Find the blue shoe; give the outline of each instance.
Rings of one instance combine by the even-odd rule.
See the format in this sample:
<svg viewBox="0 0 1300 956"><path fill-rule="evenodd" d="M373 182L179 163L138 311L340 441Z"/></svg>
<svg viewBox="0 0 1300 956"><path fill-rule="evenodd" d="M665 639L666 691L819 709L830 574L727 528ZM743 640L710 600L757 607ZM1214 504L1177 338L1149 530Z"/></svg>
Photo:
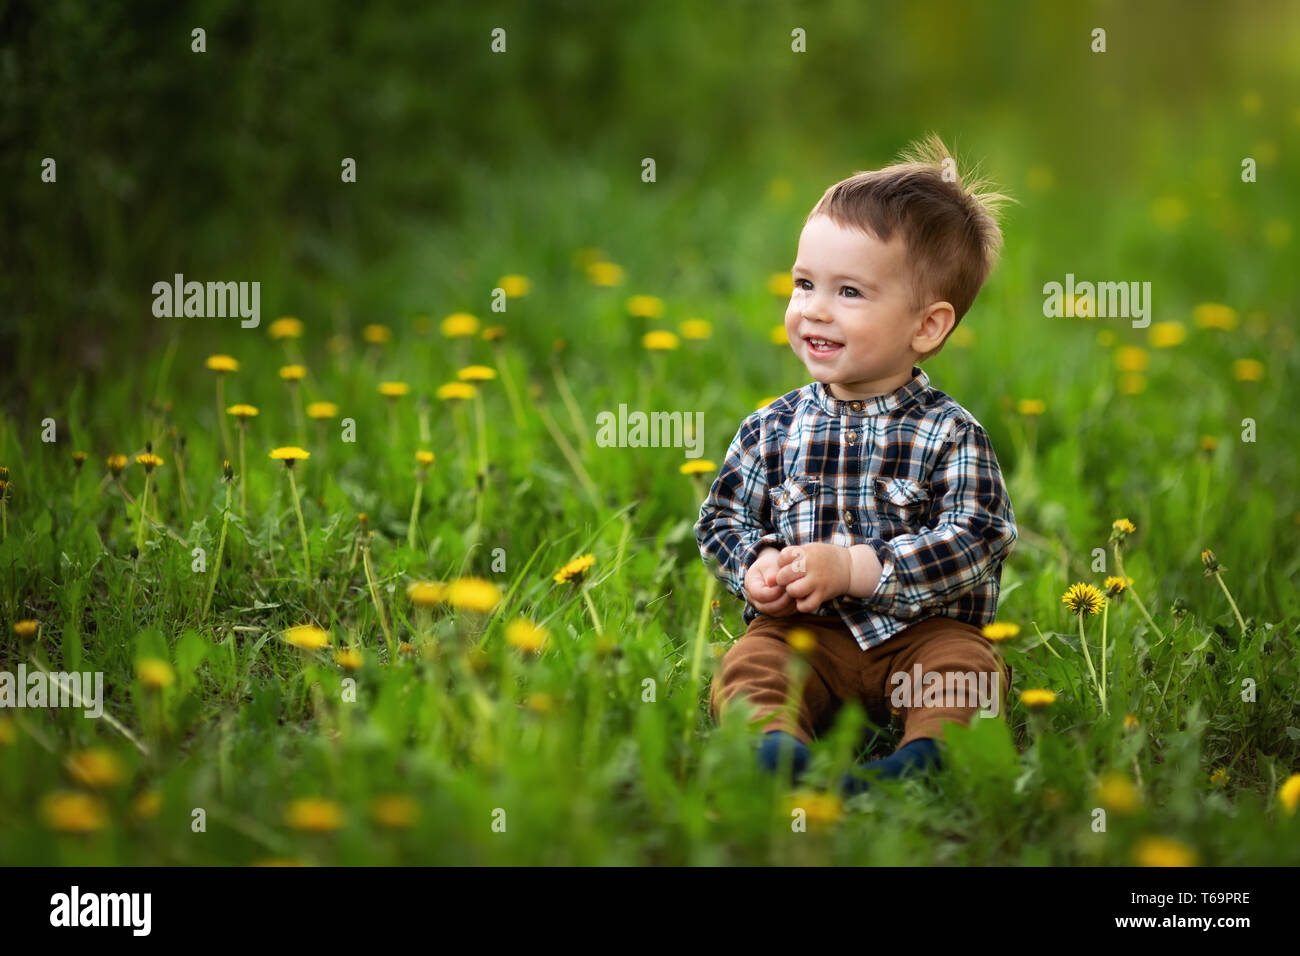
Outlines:
<svg viewBox="0 0 1300 956"><path fill-rule="evenodd" d="M794 780L798 779L806 769L811 757L810 749L794 736L783 731L773 731L765 734L758 748L757 754L760 767L773 774L778 771L784 751L792 750L791 770Z"/></svg>
<svg viewBox="0 0 1300 956"><path fill-rule="evenodd" d="M861 764L855 771L847 772L841 779L840 789L843 795L852 796L869 790L872 780L892 779L941 768L942 763L937 742L928 738L917 738L888 757ZM858 774L866 774L871 779L864 779Z"/></svg>

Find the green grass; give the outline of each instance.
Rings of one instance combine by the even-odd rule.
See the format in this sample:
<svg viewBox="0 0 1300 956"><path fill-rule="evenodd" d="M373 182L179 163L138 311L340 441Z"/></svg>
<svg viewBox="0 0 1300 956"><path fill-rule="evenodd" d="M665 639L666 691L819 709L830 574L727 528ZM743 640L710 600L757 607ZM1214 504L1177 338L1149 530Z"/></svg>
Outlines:
<svg viewBox="0 0 1300 956"><path fill-rule="evenodd" d="M1022 628L1003 648L1016 673L1009 714L948 732L948 771L932 784L894 783L849 803L837 821L794 833L786 791L757 771L741 710L717 727L707 718L708 679L741 623L739 601L711 587L691 533L704 485L680 474L681 450L598 448L596 413L617 407L704 412L705 455L717 461L755 403L807 381L799 362L767 338L784 311L766 280L788 269L803 214L835 173L800 168L786 188L768 188L768 165L729 169L725 188L621 185L598 164L536 157L525 170L464 173L463 194L486 197L476 214L433 230L400 223L402 255L367 273L346 256L295 304L266 305L260 330L217 319L161 320L131 339L131 360L93 379L33 367L30 402L0 422L0 460L12 473L0 559L1 666L103 671L106 709L133 738L74 709L0 712L0 858L9 863L240 864L277 858L316 863L757 863L1128 864L1144 836L1173 837L1207 864L1296 864L1299 822L1279 805L1278 788L1300 766L1297 553L1294 302L1275 276L1289 250L1206 233L1199 204L1183 223L1156 222L1148 198L1108 197L1114 260L1135 263L1122 274L1105 273L1103 252L1058 266L1050 239L1069 241L1063 196L1027 190L1023 167L998 170L1024 203L1007 227L1007 256L963 324L975 337L926 364L932 383L969 408L994 438L1022 534L1004 573L1000 618ZM1072 270L1081 278L1152 278L1162 290L1156 320L1182 322L1187 340L1163 349L1121 320L1043 319L1040 286ZM299 442L289 392L276 373L291 354L265 334L276 307L305 319L303 401L332 400L356 426L355 444L332 422L322 445L308 422L309 459L296 467L311 559L308 583L288 479L270 449ZM1108 609L1108 714L1103 716L1062 592L1117 572L1107 537L1120 516L1138 527L1124 546L1125 570L1167 639L1159 642L1129 597ZM248 427L245 516L237 484L210 613L201 618L227 502L210 351L238 358L224 397L262 410ZM890 750L898 727L871 729L852 707L815 751L812 787L833 781L857 756ZM106 455L143 452L148 440L162 457L149 498L161 520L134 561L138 512L107 477ZM505 596L491 614L411 607L405 584L464 576L491 579ZM1198 327L1192 264L1205 255L1236 278L1234 331ZM473 405L439 402L433 391L471 361L505 369L521 400L516 414L501 378L482 384L482 432ZM93 792L106 816L94 833L60 833L41 815L42 800L62 790ZM1142 805L1093 831L1097 782L1109 771L1133 781ZM641 349L641 334L698 315L714 322L714 337L659 355ZM460 308L507 329L503 344L441 337L437 322ZM574 263L578 249L597 244L628 272L622 286L597 289ZM108 749L121 767L101 788L81 785L66 762L85 748ZM341 814L338 829L313 833L286 822L295 798L324 798ZM546 626L552 640L536 659L509 647L504 627L520 616ZM501 315L486 311L487 293L504 273L526 274L533 289ZM385 639L363 570L361 512L369 518L375 583L401 652ZM419 808L410 828L384 828L371 817L372 800L390 793ZM1113 353L1125 345L1148 349L1142 391L1126 394ZM331 651L305 653L282 640L285 628L311 621L331 633ZM406 543L419 447L435 451L411 549ZM584 583L606 640L578 586L551 580L562 564L586 552L596 559ZM142 658L168 660L175 683L151 692L135 676ZM1244 633L1199 553L1213 547L1246 624ZM624 304L636 292L663 297L662 319L630 318ZM1052 688L1057 703L1032 714L1017 702L1023 688ZM396 441L378 382L411 383L396 405ZM368 320L392 326L389 345L365 346L359 332ZM1262 360L1262 381L1237 381L1231 361ZM365 665L348 674L331 652L355 646ZM138 501L144 474L133 462L122 483ZM1087 619L1093 662L1099 664L1100 618ZM58 420L57 443L40 441L43 417ZM157 794L156 815L133 811L141 794ZM36 619L39 636L19 639L12 624ZM1154 192L1195 195L1195 183L1172 183ZM1019 399L1042 399L1042 415L1020 414ZM1258 441L1241 441L1242 417L1256 420ZM428 441L420 440L420 401L428 398ZM1257 233L1273 214L1243 209ZM174 428L184 440L185 505ZM208 573L193 571L194 547L205 549ZM271 269L265 290L291 284ZM480 434L489 468L477 478ZM349 302L388 302L382 314ZM78 477L73 450L90 454Z"/></svg>

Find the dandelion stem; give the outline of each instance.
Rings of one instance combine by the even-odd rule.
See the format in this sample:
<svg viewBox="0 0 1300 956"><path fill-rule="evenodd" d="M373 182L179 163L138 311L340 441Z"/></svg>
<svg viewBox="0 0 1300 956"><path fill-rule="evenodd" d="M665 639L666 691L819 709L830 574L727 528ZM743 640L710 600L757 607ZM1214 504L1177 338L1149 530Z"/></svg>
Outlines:
<svg viewBox="0 0 1300 956"><path fill-rule="evenodd" d="M221 530L219 538L219 542L212 574L207 594L200 615L200 623L205 619L212 599L224 554L224 545L227 533L233 488L228 481L226 491L226 499Z"/></svg>
<svg viewBox="0 0 1300 956"><path fill-rule="evenodd" d="M1102 705L1103 713L1106 713L1106 704L1104 698L1101 694L1101 689L1097 674L1092 662L1086 639L1083 622L1083 612L1078 612L1077 617L1081 644L1088 666L1091 675L1099 694L1099 701Z"/></svg>
<svg viewBox="0 0 1300 956"><path fill-rule="evenodd" d="M1156 632L1160 639L1157 644L1165 640L1165 635L1155 623L1135 589L1130 584L1129 591L1143 616L1151 628ZM1118 541L1113 547L1118 575L1126 581L1130 580L1123 567Z"/></svg>
<svg viewBox="0 0 1300 956"><path fill-rule="evenodd" d="M245 424L241 420L239 438L240 470L239 476L241 493L241 517L246 519L246 496L247 474L245 463L245 434L246 428Z"/></svg>
<svg viewBox="0 0 1300 956"><path fill-rule="evenodd" d="M1035 621L1033 624L1040 637L1041 644L1047 648L1059 660L1064 658L1054 649Z"/></svg>
<svg viewBox="0 0 1300 956"><path fill-rule="evenodd" d="M584 446L591 440L587 429L585 420L581 414L566 376L562 368L558 362L552 362L553 375L559 392L577 431L582 436L582 442Z"/></svg>
<svg viewBox="0 0 1300 956"><path fill-rule="evenodd" d="M602 505L597 488L585 470L572 447L559 430L554 421L542 405L537 405L537 412L552 435L564 456L593 503L598 508Z"/></svg>
<svg viewBox="0 0 1300 956"><path fill-rule="evenodd" d="M1229 592L1221 576L1220 572L1216 570L1214 575L1225 595L1232 609L1244 636L1246 635L1246 626L1235 601Z"/></svg>
<svg viewBox="0 0 1300 956"><path fill-rule="evenodd" d="M598 636L604 636L603 628L596 608L591 598L587 587L584 585L581 589L584 600Z"/></svg>
<svg viewBox="0 0 1300 956"><path fill-rule="evenodd" d="M362 548L363 565L368 586L376 611L380 626L390 650L390 655L394 651L392 635L387 624L382 603L372 569L370 559L370 548L368 543L363 543Z"/></svg>
<svg viewBox="0 0 1300 956"><path fill-rule="evenodd" d="M512 410L517 428L522 430L525 424L523 412L516 386L509 370L508 364L502 351L498 350L496 354L496 365Z"/></svg>
<svg viewBox="0 0 1300 956"><path fill-rule="evenodd" d="M217 372L216 391L217 415L226 459L229 459L231 452L231 442L226 419L224 392L225 372Z"/></svg>
<svg viewBox="0 0 1300 956"><path fill-rule="evenodd" d="M1107 645L1108 611L1110 602L1106 601L1103 605L1102 616L1101 659L1101 694L1104 702L1106 697L1107 677Z"/></svg>
<svg viewBox="0 0 1300 956"><path fill-rule="evenodd" d="M146 522L148 521L147 508L151 479L150 471L146 471L144 489L141 500L140 507L140 514L137 535L137 540L136 545L138 554L142 554L144 539L144 531Z"/></svg>
<svg viewBox="0 0 1300 956"><path fill-rule="evenodd" d="M311 575L308 542L307 535L293 468L289 466L288 470L293 499L299 527L303 551L305 575L305 581L310 587Z"/></svg>
<svg viewBox="0 0 1300 956"><path fill-rule="evenodd" d="M416 534L417 518L422 495L423 479L418 475L408 527L408 547L414 550L416 546Z"/></svg>

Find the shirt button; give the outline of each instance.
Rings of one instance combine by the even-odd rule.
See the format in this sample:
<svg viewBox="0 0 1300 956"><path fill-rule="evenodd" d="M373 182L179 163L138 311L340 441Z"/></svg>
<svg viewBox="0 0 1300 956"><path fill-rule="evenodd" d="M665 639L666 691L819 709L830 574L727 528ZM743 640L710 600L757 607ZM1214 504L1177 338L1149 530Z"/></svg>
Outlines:
<svg viewBox="0 0 1300 956"><path fill-rule="evenodd" d="M852 445L858 441L859 433L855 430L850 430L845 433L845 440L847 444Z"/></svg>
<svg viewBox="0 0 1300 956"><path fill-rule="evenodd" d="M851 404L852 410L856 412L862 412L864 409L864 405L861 401L856 401Z"/></svg>
<svg viewBox="0 0 1300 956"><path fill-rule="evenodd" d="M855 522L855 518L853 512L850 510L845 510L843 515L846 525L852 526Z"/></svg>

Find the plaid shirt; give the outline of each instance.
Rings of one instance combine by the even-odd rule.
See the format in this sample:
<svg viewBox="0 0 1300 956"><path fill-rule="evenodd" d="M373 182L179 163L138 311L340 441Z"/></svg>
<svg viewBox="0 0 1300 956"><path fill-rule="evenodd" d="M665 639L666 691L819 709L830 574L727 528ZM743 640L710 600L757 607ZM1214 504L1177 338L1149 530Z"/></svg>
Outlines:
<svg viewBox="0 0 1300 956"><path fill-rule="evenodd" d="M835 400L825 385L815 382L785 395L744 419L702 507L695 529L702 557L731 592L744 599L743 575L763 548L820 542L841 546L870 544L881 562L882 574L875 592L864 599L844 595L817 608L818 615L839 614L864 650L875 647L912 623L941 613L979 626L995 620L1003 563L1018 536L1014 515L991 441L978 420L945 393L931 387L924 371L913 365L913 379L894 392L860 401ZM760 612L747 602L743 620L750 622Z"/></svg>

